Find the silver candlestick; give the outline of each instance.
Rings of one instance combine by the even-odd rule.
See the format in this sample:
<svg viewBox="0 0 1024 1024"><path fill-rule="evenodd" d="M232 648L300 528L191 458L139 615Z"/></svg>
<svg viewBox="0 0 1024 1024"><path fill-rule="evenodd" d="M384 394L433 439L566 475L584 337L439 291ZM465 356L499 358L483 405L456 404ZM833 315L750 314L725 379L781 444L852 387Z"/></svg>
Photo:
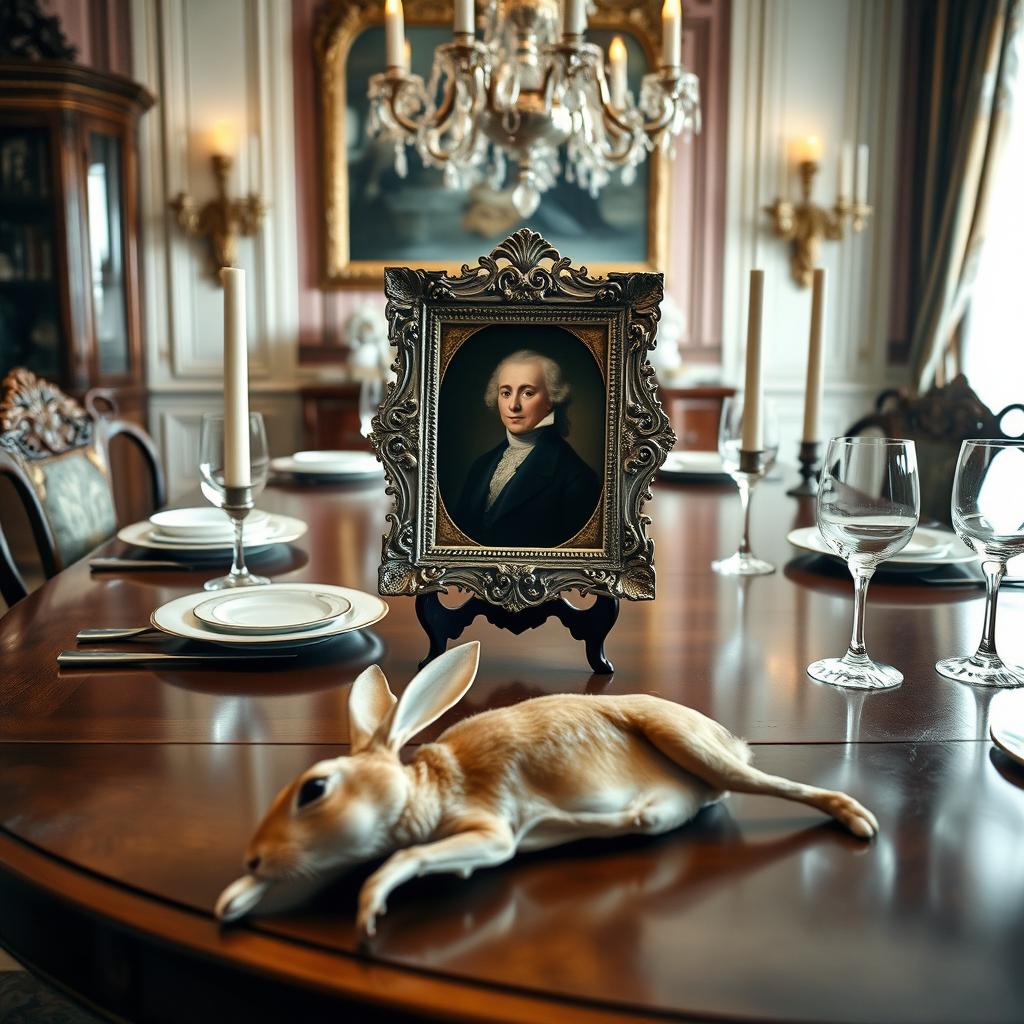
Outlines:
<svg viewBox="0 0 1024 1024"><path fill-rule="evenodd" d="M799 453L801 483L788 490L787 494L791 496L816 496L818 492L818 485L821 468L821 441L801 441Z"/></svg>

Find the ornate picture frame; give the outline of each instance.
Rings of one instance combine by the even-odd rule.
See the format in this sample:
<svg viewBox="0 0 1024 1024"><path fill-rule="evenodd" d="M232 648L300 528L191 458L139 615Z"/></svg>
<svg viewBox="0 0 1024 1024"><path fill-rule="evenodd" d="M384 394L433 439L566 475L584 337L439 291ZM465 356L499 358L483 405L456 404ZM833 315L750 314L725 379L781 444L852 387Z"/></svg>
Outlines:
<svg viewBox="0 0 1024 1024"><path fill-rule="evenodd" d="M676 440L657 396L657 382L647 357L655 342L664 278L654 272L614 273L596 277L559 254L542 236L524 227L456 276L440 270L385 269L385 289L391 342L397 353L393 368L397 376L373 422L371 440L385 468L395 505L383 543L378 589L383 596L415 596L455 587L514 614L540 605L569 590L612 598L653 599L655 593L654 548L644 510L654 475ZM485 416L483 390L452 390L460 353L470 353L477 367L501 366L512 348L532 348L531 337L542 337L571 356L604 389L601 397L581 385L578 392L589 396L577 419L588 425L577 448L598 440L594 470L600 487L596 508L573 536L549 548L481 543L466 534L454 510L457 486L444 483L467 431L446 426L454 413ZM473 381L472 372L459 370L459 381Z"/></svg>
<svg viewBox="0 0 1024 1024"><path fill-rule="evenodd" d="M323 227L321 281L326 288L359 289L381 285L386 264L407 258L396 241L394 255L387 259L362 257L359 252L359 236L353 236L351 209L355 194L350 141L365 136L364 125L350 122L354 100L348 82L349 63L360 37L371 28L382 31L384 0L326 0L319 10L314 39L318 98L317 135L322 177ZM639 172L646 195L641 258L626 262L591 262L594 272L666 270L669 247L671 161L659 150L651 153ZM639 76L645 68L655 68L660 53L662 0L597 0L588 14L588 30L596 34L621 33L632 50L631 73ZM404 23L417 60L421 50L416 34L426 28L449 30L453 19L453 0L404 0ZM460 261L450 257L415 261L426 269L457 273ZM403 226L426 215L421 201L401 222ZM423 227L427 233L436 235L446 221L435 219ZM480 245L491 244L484 237ZM582 237L589 233L585 224Z"/></svg>

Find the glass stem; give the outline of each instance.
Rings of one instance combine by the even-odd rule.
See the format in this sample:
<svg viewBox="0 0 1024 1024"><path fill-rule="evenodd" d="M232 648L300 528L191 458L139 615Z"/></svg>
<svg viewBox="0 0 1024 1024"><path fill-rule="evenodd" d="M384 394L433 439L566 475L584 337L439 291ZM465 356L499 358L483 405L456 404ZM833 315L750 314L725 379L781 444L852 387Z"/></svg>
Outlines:
<svg viewBox="0 0 1024 1024"><path fill-rule="evenodd" d="M738 487L741 504L743 523L741 539L739 545L739 554L748 556L751 552L749 540L751 487L747 477L740 475L738 481Z"/></svg>
<svg viewBox="0 0 1024 1024"><path fill-rule="evenodd" d="M997 561L986 561L981 564L986 577L986 603L982 638L975 656L977 660L988 662L998 661L995 638L995 629L998 593L1001 580L1005 572L1005 563Z"/></svg>
<svg viewBox="0 0 1024 1024"><path fill-rule="evenodd" d="M233 563L230 572L231 577L246 576L248 572L245 563L243 538L244 514L240 516L231 516L234 527L234 546Z"/></svg>
<svg viewBox="0 0 1024 1024"><path fill-rule="evenodd" d="M855 589L854 614L851 638L847 653L843 660L860 664L865 663L869 661L866 650L865 635L866 596L873 570L866 570L862 567L851 565L850 569L854 580Z"/></svg>

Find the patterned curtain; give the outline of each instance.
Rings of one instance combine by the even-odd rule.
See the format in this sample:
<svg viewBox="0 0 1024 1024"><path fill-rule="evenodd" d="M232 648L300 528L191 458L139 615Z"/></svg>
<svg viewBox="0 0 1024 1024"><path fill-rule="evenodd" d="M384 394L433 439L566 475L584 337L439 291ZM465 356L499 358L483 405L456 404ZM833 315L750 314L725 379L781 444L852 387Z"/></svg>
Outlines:
<svg viewBox="0 0 1024 1024"><path fill-rule="evenodd" d="M988 199L995 166L1007 133L1009 109L1017 78L1017 46L1024 23L1024 0L925 0L917 5L919 17L911 22L920 33L922 92L916 126L916 151L923 156L917 181L919 265L914 276L921 284L914 312L910 354L911 386L921 393L929 388L941 371L947 353L954 344L970 299L986 224Z"/></svg>

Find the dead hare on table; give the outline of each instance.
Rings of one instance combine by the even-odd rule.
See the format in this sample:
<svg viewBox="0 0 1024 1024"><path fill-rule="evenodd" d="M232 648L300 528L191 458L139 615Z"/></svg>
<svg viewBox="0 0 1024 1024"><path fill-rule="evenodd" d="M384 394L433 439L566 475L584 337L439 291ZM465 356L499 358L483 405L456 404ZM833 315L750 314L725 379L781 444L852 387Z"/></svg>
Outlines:
<svg viewBox="0 0 1024 1024"><path fill-rule="evenodd" d="M370 937L392 891L416 875L453 872L468 878L474 870L509 861L518 850L536 850L579 839L632 833L657 834L679 827L728 791L767 794L808 804L834 817L856 836L870 840L879 828L875 816L850 796L769 775L751 766L750 747L715 721L694 710L651 695L598 696L553 694L475 715L451 726L436 742L422 745L409 765L398 759L402 745L459 701L476 678L480 643L472 642L447 651L417 674L397 701L379 667L366 668L352 684L349 700L351 754L313 764L278 794L245 853L245 874L226 888L215 905L218 918L231 922L288 893L324 881L350 866L387 856L361 889L357 926Z"/></svg>

